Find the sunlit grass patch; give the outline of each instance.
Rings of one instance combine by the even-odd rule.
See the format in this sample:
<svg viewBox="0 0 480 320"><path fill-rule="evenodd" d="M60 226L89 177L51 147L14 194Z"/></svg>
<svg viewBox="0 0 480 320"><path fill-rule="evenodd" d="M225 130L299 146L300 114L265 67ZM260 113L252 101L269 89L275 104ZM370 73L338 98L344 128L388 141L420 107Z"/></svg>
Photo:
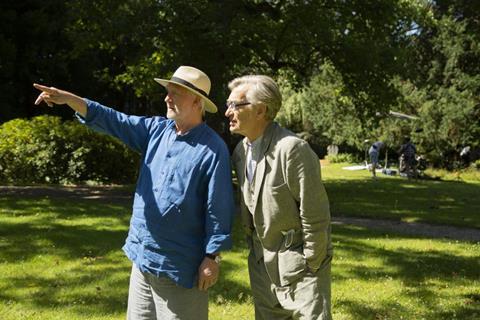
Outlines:
<svg viewBox="0 0 480 320"><path fill-rule="evenodd" d="M120 204L102 200L83 200L37 197L17 201L12 197L0 197L0 319L5 320L95 319L102 320L125 319L129 277L131 265L121 249L127 234L131 203ZM477 319L480 315L480 244L448 240L437 240L368 230L360 227L333 225L334 258L332 266L332 296L334 319L352 320L367 319ZM233 236L234 248L223 255L220 280L210 292L210 319L254 319L254 312L248 277L247 262L248 251L244 239L244 234L237 219ZM349 197L365 196L364 205L374 211L377 201L368 201L369 192L362 194L355 179L352 185L335 182L338 191L355 190ZM412 218L422 215L409 215L405 208L397 204L397 214ZM451 205L457 198L454 192L445 198L445 204Z"/></svg>
<svg viewBox="0 0 480 320"><path fill-rule="evenodd" d="M371 218L390 219L412 222L420 222L480 228L480 196L480 183L441 181L407 179L399 176L394 177L381 174L377 174L377 180L372 179L370 173L366 170L350 171L341 169L352 164L331 164L322 167L322 175L330 201L332 216L351 216Z"/></svg>

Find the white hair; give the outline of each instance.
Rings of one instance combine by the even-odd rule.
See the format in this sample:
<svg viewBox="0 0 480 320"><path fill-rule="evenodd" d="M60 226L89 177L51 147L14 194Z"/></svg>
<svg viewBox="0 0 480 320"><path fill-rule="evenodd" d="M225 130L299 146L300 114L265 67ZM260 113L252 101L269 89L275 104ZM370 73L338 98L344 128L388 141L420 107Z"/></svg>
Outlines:
<svg viewBox="0 0 480 320"><path fill-rule="evenodd" d="M246 86L246 97L249 102L253 104L264 104L267 109L266 116L267 120L273 120L280 109L282 104L282 97L278 86L272 78L264 75L247 75L233 79L228 85L229 89L233 90L238 87L242 86Z"/></svg>

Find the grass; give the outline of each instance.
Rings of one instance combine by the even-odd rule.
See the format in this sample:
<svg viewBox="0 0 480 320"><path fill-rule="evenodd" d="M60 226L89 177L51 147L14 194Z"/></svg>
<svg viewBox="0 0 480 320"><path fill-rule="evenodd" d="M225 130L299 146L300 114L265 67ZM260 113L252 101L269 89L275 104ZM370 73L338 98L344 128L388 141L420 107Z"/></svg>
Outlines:
<svg viewBox="0 0 480 320"><path fill-rule="evenodd" d="M435 178L439 178L445 181L453 181L476 182L480 182L480 170L473 167L462 169L454 171L450 171L443 169L437 169L429 168L424 172L429 176Z"/></svg>
<svg viewBox="0 0 480 320"><path fill-rule="evenodd" d="M389 176L379 173L376 180L371 179L370 173L366 170L350 171L341 168L350 164L330 164L322 167L322 174L331 203L332 216L353 216L357 217L391 219L412 222L422 222L434 224L441 224L464 227L480 228L480 180L464 181L411 180L397 176Z"/></svg>
<svg viewBox="0 0 480 320"><path fill-rule="evenodd" d="M131 206L129 202L104 199L82 199L41 196L33 197L9 195L0 197L0 312L2 320L85 319L111 320L125 318L129 274L131 266L121 250L127 232ZM346 320L369 319L480 319L480 244L391 234L352 226L332 225L335 254L332 270L332 298L334 319ZM334 214L344 213L351 215L470 225L478 225L478 183L466 183L430 181L411 181L401 178L382 176L376 181L371 181L366 171L343 171L340 165L331 165L322 169ZM249 286L246 260L248 251L237 222L234 231L234 249L224 255L221 268L222 277L210 293L210 318L214 320L227 319L253 319L253 305ZM470 223L454 221L461 216L471 219ZM424 201L434 201L439 208L432 209ZM392 193L398 202L396 208L391 205ZM444 208L449 202L451 209Z"/></svg>
<svg viewBox="0 0 480 320"><path fill-rule="evenodd" d="M99 204L95 202L68 200L53 200L46 198L17 199L8 197L0 199L0 313L4 319L118 319L123 315L126 304L125 298L127 293L129 265L120 250L127 231L129 213L126 206L113 204Z"/></svg>
<svg viewBox="0 0 480 320"><path fill-rule="evenodd" d="M372 319L478 319L480 315L480 245L460 242L417 238L383 234L379 232L372 232L363 228L346 226L335 226L333 230L334 234L335 257L332 282L334 318L339 320Z"/></svg>

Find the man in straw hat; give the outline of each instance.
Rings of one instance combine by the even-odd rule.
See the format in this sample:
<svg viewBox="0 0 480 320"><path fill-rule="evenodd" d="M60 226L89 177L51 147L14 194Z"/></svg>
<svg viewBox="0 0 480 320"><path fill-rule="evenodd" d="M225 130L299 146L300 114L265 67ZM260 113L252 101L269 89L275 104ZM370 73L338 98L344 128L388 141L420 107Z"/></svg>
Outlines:
<svg viewBox="0 0 480 320"><path fill-rule="evenodd" d="M227 101L227 110L225 114L229 119L230 131L246 137L237 146L233 154L233 161L237 173L240 192L240 208L250 250L248 260L250 279L254 301L256 319L331 319L330 300L330 267L332 256L329 203L325 189L321 181L319 159L306 142L273 121L281 106L282 98L277 85L270 77L259 75L239 77L230 82L229 87L232 91Z"/></svg>
<svg viewBox="0 0 480 320"><path fill-rule="evenodd" d="M54 104L66 104L75 110L80 121L93 129L114 136L142 155L139 175L137 183L129 232L123 249L133 264L131 273L127 315L127 319L208 319L208 289L216 283L219 273L219 253L231 247L231 226L234 209L228 149L222 139L202 121L204 111L215 113L218 107L208 98L211 84L207 75L194 67L180 66L170 79L154 79L166 88L167 117L144 117L127 115L66 91L37 84L33 86L42 91L35 103L46 102L50 107Z"/></svg>

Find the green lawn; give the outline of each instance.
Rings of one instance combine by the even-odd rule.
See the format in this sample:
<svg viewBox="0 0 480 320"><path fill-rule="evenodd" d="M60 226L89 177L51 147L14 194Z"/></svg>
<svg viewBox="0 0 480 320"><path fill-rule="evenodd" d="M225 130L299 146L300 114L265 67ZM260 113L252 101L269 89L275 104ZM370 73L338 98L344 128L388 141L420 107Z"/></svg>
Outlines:
<svg viewBox="0 0 480 320"><path fill-rule="evenodd" d="M33 319L124 319L125 315L130 265L121 250L128 226L130 205L126 203L110 203L106 200L82 200L41 197L0 197L0 312L2 320ZM480 244L389 235L356 227L333 225L335 256L333 266L333 312L336 319L478 319L480 315ZM234 234L235 249L224 255L221 279L211 292L210 319L253 319L252 299L249 289L246 261L247 252L241 230L236 226Z"/></svg>
<svg viewBox="0 0 480 320"><path fill-rule="evenodd" d="M331 203L332 216L350 216L399 220L411 222L421 222L480 228L480 180L456 181L412 180L397 176L389 176L379 173L377 181L372 179L369 172L365 170L355 171L349 171L341 168L350 164L332 164L322 167L322 174Z"/></svg>

